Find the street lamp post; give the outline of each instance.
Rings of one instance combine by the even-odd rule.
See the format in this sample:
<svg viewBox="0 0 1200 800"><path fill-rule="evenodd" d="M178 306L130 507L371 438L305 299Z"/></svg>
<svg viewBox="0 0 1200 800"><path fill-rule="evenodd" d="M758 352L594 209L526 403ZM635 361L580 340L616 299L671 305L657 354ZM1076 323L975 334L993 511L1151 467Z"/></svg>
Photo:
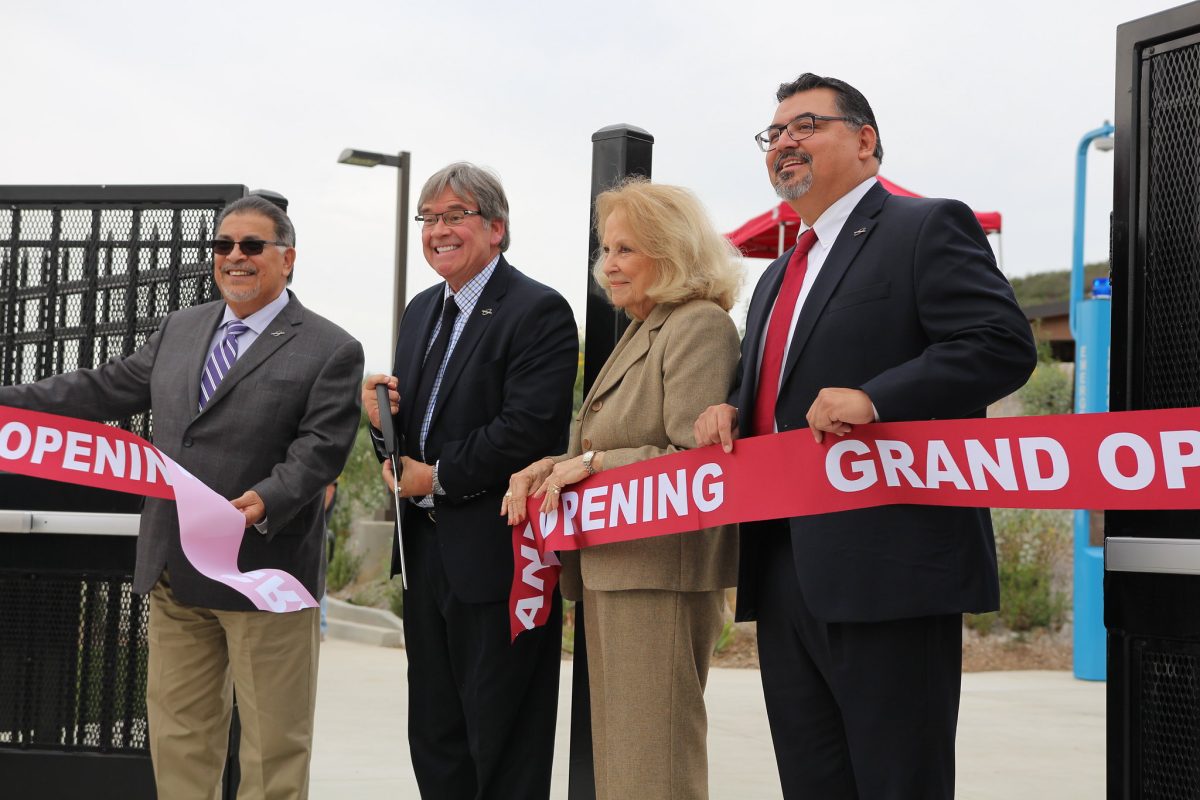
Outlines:
<svg viewBox="0 0 1200 800"><path fill-rule="evenodd" d="M1085 298L1083 251L1087 156L1093 142L1102 151L1112 150L1114 127L1106 121L1102 126L1085 134L1079 143L1076 164L1074 235L1069 305L1070 330L1075 343L1075 413L1103 412L1108 410L1108 373L1111 327L1111 302L1097 290L1091 299ZM1103 547L1091 545L1091 515L1089 510L1075 510L1073 527L1074 549L1073 592L1074 596L1073 649L1074 675L1082 680L1104 680L1106 676L1106 633L1103 621Z"/></svg>
<svg viewBox="0 0 1200 800"><path fill-rule="evenodd" d="M392 319L392 345L397 341L399 324L406 302L406 284L407 266L409 199L410 153L406 150L393 155L353 149L344 149L338 159L339 163L368 167L380 165L395 167L398 171L397 217L395 247L394 297Z"/></svg>

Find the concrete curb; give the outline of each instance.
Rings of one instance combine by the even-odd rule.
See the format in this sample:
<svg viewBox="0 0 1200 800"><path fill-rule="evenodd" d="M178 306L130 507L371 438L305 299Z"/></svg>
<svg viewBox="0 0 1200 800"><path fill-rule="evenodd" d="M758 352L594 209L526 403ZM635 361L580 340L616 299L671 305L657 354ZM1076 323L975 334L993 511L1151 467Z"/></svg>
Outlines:
<svg viewBox="0 0 1200 800"><path fill-rule="evenodd" d="M363 606L358 606L330 597L328 601L328 633L330 637L380 647L403 648L404 644L402 621L389 611Z"/></svg>

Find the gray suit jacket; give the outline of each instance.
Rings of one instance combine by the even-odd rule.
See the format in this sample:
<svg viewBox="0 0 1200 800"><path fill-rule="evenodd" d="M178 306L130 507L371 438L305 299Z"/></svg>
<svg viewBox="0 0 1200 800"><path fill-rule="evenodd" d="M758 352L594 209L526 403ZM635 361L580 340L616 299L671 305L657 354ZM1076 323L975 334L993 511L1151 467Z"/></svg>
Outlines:
<svg viewBox="0 0 1200 800"><path fill-rule="evenodd" d="M361 345L341 328L308 310L292 295L289 303L238 360L203 411L198 411L199 381L212 336L223 315L225 302L219 301L170 313L140 349L126 358L21 386L0 387L0 404L95 420L115 419L152 409L154 445L222 496L232 499L254 489L265 503L269 529L265 535L249 527L238 556L240 569L276 568L291 572L318 599L324 592L324 537L323 490L342 470L357 429L364 360ZM141 518L134 586L139 593L149 593L165 567L170 570L172 589L182 603L224 610L251 610L254 606L241 594L194 571L182 553L174 501L147 498Z"/></svg>

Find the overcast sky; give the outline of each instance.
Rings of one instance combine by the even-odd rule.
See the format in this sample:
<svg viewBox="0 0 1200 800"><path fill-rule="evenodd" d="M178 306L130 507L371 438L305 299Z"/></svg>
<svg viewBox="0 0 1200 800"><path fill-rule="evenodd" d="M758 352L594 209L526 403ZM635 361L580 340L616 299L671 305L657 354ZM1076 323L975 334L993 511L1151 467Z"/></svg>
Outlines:
<svg viewBox="0 0 1200 800"><path fill-rule="evenodd" d="M882 174L913 191L1003 213L1003 268L1010 277L1070 266L1075 150L1082 135L1113 117L1116 25L1178 4L1169 0L1098 0L1084 4L1021 0L999 3L861 0L856 3L674 3L646 0L597 3L357 2L70 2L6 0L0 14L4 122L0 127L0 184L238 183L287 195L299 238L295 289L305 304L339 323L364 342L369 370L389 368L396 170L339 165L335 160L342 148L412 152L413 205L422 180L449 161L466 159L498 171L512 203L510 262L566 295L583 327L592 132L614 122L637 125L655 136L653 178L693 188L724 232L777 203L752 136L772 121L775 86L806 71L843 78L864 92L874 107L886 153ZM1107 259L1107 221L1112 202L1112 155L1096 152L1090 156L1086 260ZM420 249L419 227L410 222L409 297L434 282ZM747 291L768 261L747 261Z"/></svg>

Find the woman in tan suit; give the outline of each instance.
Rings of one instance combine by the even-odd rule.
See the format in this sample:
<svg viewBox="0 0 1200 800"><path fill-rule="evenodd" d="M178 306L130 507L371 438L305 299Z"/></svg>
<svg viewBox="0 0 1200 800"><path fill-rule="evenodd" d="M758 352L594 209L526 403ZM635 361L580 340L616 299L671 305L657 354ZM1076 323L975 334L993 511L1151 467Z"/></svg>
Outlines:
<svg viewBox="0 0 1200 800"><path fill-rule="evenodd" d="M560 490L596 472L694 447L693 422L707 406L725 401L739 358L739 337L729 314L742 275L737 253L712 226L697 199L685 189L632 179L596 198L596 226L602 246L594 267L595 280L633 320L600 372L573 423L568 453L542 459L513 475L501 511L515 525L524 519L527 495L544 496L543 512L557 507ZM711 655L724 620L724 589L737 583L736 525L594 547L563 555L562 590L564 597L584 600L597 798L602 800L707 798L706 714L703 697Z"/></svg>

